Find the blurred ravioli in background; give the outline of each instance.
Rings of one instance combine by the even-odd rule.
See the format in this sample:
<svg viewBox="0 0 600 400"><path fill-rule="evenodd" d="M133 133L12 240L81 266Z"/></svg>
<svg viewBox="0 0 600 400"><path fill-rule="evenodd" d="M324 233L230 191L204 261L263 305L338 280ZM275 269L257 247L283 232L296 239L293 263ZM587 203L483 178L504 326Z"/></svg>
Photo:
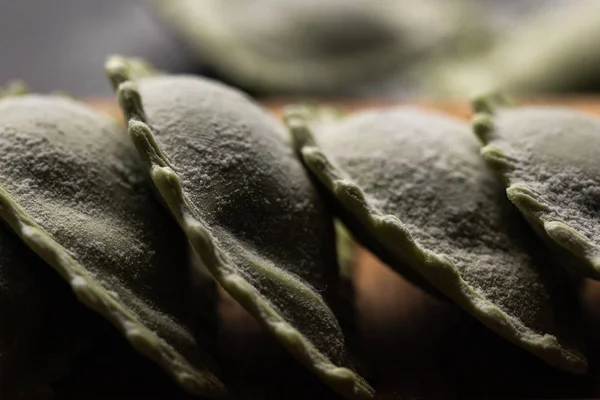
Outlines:
<svg viewBox="0 0 600 400"><path fill-rule="evenodd" d="M437 290L452 300L496 333L555 366L571 372L582 373L587 370L587 361L580 347L581 336L577 329L577 314L573 310L575 295L560 275L561 271L544 258L536 237L506 198L503 188L479 156L478 145L467 124L439 114L406 108L362 112L339 122L320 124L307 118L301 107L288 111L286 119L293 135L296 148L307 167L323 186L336 206L335 210L358 240L405 277L430 291Z"/></svg>
<svg viewBox="0 0 600 400"><path fill-rule="evenodd" d="M600 19L600 2L593 0L581 0L579 1L550 1L547 6L522 18L518 18L504 33L495 35L493 42L485 49L475 52L471 56L449 57L423 67L419 72L420 78L420 91L430 96L443 96L459 98L473 95L482 91L500 88L509 92L522 94L590 91L600 87Z"/></svg>
<svg viewBox="0 0 600 400"><path fill-rule="evenodd" d="M255 1L233 0L174 0L168 1L148 0L156 10L184 40L203 62L215 69L222 78L247 89L262 93L290 94L297 93L343 94L356 93L361 86L373 84L400 76L417 61L439 53L462 51L466 48L487 42L493 30L479 4L471 1L415 0L401 1L379 0L261 0Z"/></svg>
<svg viewBox="0 0 600 400"><path fill-rule="evenodd" d="M124 129L113 120L74 100L56 96L26 94L19 96L8 96L0 100L0 215L23 241L66 280L79 300L108 319L139 352L155 361L185 389L192 393L209 397L223 397L226 390L214 373L204 338L205 327L196 311L202 307L190 306L190 300L194 298L187 240L179 228L155 200L141 163Z"/></svg>
<svg viewBox="0 0 600 400"><path fill-rule="evenodd" d="M114 56L107 61L106 68L129 126L129 133L163 201L184 230L203 263L222 287L294 356L331 388L350 399L371 399L375 392L354 369L354 363L347 352L344 335L327 299L334 295L339 276L332 218L294 152L284 126L241 92L216 82L189 75L163 75L149 72L135 60Z"/></svg>

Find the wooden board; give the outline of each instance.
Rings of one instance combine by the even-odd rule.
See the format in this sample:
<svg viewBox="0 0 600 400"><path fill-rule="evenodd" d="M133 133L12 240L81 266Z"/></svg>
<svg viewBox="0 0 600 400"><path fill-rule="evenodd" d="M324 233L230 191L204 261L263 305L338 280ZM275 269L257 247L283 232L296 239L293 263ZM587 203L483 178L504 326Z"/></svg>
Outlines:
<svg viewBox="0 0 600 400"><path fill-rule="evenodd" d="M586 281L581 297L585 338L590 364L589 374L576 376L553 369L524 351L498 337L453 305L439 301L425 294L394 273L365 250L359 249L356 255L356 266L353 273L353 307L347 310L353 321L348 340L365 366L366 375L378 391L381 400L506 397L517 398L600 398L600 282ZM314 398L332 398L336 397L286 355L233 300L224 295L219 308L223 320L219 330L218 354L223 363L229 366L226 372L230 379L239 383L234 389L237 398L249 399ZM533 99L527 103L565 105L600 115L600 99L594 98ZM409 104L437 110L467 119L471 116L468 103L440 103L418 100ZM342 102L324 102L348 111L393 105L388 101ZM119 113L114 102L105 100L89 100L95 107L118 117ZM291 102L279 100L265 103L276 114L281 116L282 105Z"/></svg>

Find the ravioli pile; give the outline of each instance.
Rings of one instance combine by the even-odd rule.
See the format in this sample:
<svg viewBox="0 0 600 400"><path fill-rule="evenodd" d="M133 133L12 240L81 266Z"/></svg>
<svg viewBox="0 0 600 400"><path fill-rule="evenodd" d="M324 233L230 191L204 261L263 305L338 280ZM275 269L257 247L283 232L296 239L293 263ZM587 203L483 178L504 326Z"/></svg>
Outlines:
<svg viewBox="0 0 600 400"><path fill-rule="evenodd" d="M446 116L409 108L369 111L337 120L326 120L302 106L289 108L283 125L241 92L204 78L161 74L142 62L115 56L105 66L123 113L127 128L74 100L63 97L8 93L0 101L0 216L4 222L0 231L0 393L7 397L51 396L54 383L68 375L70 362L79 356L78 343L103 338L102 331L69 292L120 332L137 352L155 362L186 392L208 398L228 397L227 380L222 376L209 338L213 322L202 311L211 308L214 293L198 283L208 274L264 327L289 353L335 391L349 399L372 399L376 393L357 371L334 309L339 272L333 217L339 218L355 238L402 275L432 294L454 302L496 333L558 368L575 373L585 373L587 366L572 306L578 274L600 278L600 177L594 156L600 151L600 120L573 111L545 108L508 108L499 96L492 95L475 100L474 128ZM60 359L63 370L44 364L32 368L32 357L49 350L48 359ZM73 338L73 346L57 349L40 345L56 335Z"/></svg>

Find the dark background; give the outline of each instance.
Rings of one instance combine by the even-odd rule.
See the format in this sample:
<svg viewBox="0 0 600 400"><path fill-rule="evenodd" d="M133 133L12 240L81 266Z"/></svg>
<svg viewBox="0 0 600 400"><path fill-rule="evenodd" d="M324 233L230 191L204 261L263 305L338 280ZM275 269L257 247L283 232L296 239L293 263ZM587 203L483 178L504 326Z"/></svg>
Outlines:
<svg viewBox="0 0 600 400"><path fill-rule="evenodd" d="M111 89L103 72L103 64L107 55L115 53L145 58L159 68L176 71L199 69L198 64L181 46L141 0L0 0L0 82L15 79L24 79L33 91L44 92L63 89L74 95L86 96L93 95L111 95Z"/></svg>

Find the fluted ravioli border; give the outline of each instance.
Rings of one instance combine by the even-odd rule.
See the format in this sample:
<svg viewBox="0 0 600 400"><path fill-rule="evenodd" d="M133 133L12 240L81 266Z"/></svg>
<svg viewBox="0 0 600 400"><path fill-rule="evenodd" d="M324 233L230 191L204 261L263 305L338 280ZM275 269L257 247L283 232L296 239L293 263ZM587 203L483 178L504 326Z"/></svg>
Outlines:
<svg viewBox="0 0 600 400"><path fill-rule="evenodd" d="M69 285L79 301L105 318L121 332L136 351L157 363L183 388L190 393L215 398L225 398L227 393L223 385L213 373L207 369L200 369L192 365L176 350L163 339L146 327L136 316L117 300L61 245L18 204L4 187L0 185L0 216L26 244L30 248L55 270Z"/></svg>
<svg viewBox="0 0 600 400"><path fill-rule="evenodd" d="M507 187L506 191L509 199L514 204L537 233L543 238L555 244L576 258L582 265L575 263L570 264L577 272L595 280L600 280L600 257L588 257L589 253L600 251L596 245L570 225L554 217L555 213L552 205L546 202L529 186L522 182L511 182L508 172L515 167L516 160L514 160L492 143L495 128L494 115L503 108L511 107L511 101L500 93L494 91L473 97L472 106L474 113L472 120L473 130L482 144L481 155L488 164L502 179Z"/></svg>
<svg viewBox="0 0 600 400"><path fill-rule="evenodd" d="M547 334L541 335L528 328L519 320L507 314L473 289L469 284L462 279L456 265L445 255L433 253L417 243L398 217L391 215L386 215L370 204L361 188L345 176L344 172L337 167L318 146L310 127L310 122L302 106L287 108L285 115L286 124L292 134L295 147L307 167L341 206L358 219L365 229L399 259L405 261L420 274L434 284L442 293L455 302L486 326L503 337L537 356L552 365L572 373L585 373L587 369L587 361L582 354L562 347L555 336Z"/></svg>
<svg viewBox="0 0 600 400"><path fill-rule="evenodd" d="M203 222L192 202L186 196L180 179L159 147L147 122L140 95L134 82L135 78L153 74L151 70L137 69L137 59L133 62L113 55L106 63L106 71L117 93L118 101L127 121L129 133L153 182L170 210L184 231L193 247L209 271L221 286L253 316L292 354L304 365L334 390L350 399L363 400L375 398L375 392L366 381L353 371L347 368L335 365L282 316L279 312L256 288L237 272L228 258L216 245L209 228Z"/></svg>

